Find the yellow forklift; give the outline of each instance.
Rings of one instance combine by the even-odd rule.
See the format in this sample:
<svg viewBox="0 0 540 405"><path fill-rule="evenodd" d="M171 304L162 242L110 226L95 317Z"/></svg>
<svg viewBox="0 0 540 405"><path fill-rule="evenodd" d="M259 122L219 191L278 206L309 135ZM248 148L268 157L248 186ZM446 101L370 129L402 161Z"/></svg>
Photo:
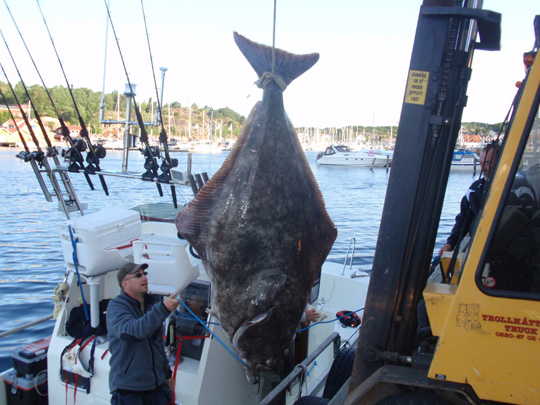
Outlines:
<svg viewBox="0 0 540 405"><path fill-rule="evenodd" d="M540 191L540 57L533 61L540 44L540 16L532 17L535 35L524 47L525 75L514 100L500 100L513 106L500 132L501 147L494 173L486 182L482 208L475 218L470 241L454 251L444 266L444 282L430 282L429 276L437 231L453 153L461 124L462 112L467 103L466 88L472 72L474 50L499 50L501 14L477 8L483 2L425 0L420 11L394 156L381 223L366 306L350 382L341 399L335 398L329 403L394 405L401 404L540 404L540 209L537 196ZM422 328L422 318L430 319ZM534 42L533 50L526 49Z"/></svg>

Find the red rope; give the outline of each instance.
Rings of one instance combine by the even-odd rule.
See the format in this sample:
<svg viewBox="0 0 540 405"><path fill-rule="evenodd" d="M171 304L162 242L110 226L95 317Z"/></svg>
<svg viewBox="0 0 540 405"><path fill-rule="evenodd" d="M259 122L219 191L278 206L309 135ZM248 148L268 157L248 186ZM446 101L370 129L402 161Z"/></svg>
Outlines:
<svg viewBox="0 0 540 405"><path fill-rule="evenodd" d="M74 405L75 405L76 401L77 388L78 384L78 374L76 373L74 373Z"/></svg>
<svg viewBox="0 0 540 405"><path fill-rule="evenodd" d="M76 397L78 384L78 376L80 376L76 373L73 373L74 377L74 405L75 405L76 401ZM65 369L65 373L66 395L66 405L67 405L68 401L68 389L69 385L68 380L68 373ZM85 341L80 348L79 352L81 351L91 342L98 336L94 335L93 337ZM75 346L76 345L81 343L82 339L78 339L71 347L71 348ZM78 356L76 356L75 360L75 364L79 361Z"/></svg>
<svg viewBox="0 0 540 405"><path fill-rule="evenodd" d="M107 250L120 250L128 248L133 246L133 242L139 240L139 238L136 238L132 240L127 244L125 245L108 248Z"/></svg>
<svg viewBox="0 0 540 405"><path fill-rule="evenodd" d="M179 336L175 338L178 340L176 357L175 362L173 377L175 388L176 388L176 379L178 366L181 353L182 343L183 340L190 340L203 339L207 338L211 335L209 333L208 335L200 336ZM172 393L172 395L173 405L175 402L175 393L176 389Z"/></svg>
<svg viewBox="0 0 540 405"><path fill-rule="evenodd" d="M66 405L68 405L68 374L67 370L64 370L64 374L66 390Z"/></svg>
<svg viewBox="0 0 540 405"><path fill-rule="evenodd" d="M63 370L65 371L64 376L65 380L66 392L66 405L68 404L68 390L69 386L68 379L68 372L67 370ZM74 346L80 343L83 340L80 338L77 340L68 346L70 346L68 350L68 351ZM63 363L63 357L61 360L62 360ZM67 352L63 354L65 355ZM76 392L76 387L75 390Z"/></svg>

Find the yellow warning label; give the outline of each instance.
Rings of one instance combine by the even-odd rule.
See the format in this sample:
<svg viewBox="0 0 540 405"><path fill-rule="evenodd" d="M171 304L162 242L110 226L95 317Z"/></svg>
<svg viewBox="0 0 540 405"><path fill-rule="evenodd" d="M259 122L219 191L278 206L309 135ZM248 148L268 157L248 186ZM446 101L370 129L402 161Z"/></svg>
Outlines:
<svg viewBox="0 0 540 405"><path fill-rule="evenodd" d="M411 70L409 74L405 98L405 103L424 105L425 99L429 77L429 72L419 71L415 71Z"/></svg>

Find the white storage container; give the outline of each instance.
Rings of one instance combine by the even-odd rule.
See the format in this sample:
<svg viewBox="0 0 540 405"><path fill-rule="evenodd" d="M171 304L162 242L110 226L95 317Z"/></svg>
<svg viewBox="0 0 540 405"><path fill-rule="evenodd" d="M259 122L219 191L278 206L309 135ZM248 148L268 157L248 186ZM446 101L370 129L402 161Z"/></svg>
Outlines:
<svg viewBox="0 0 540 405"><path fill-rule="evenodd" d="M86 276L96 276L119 268L128 262L127 257L133 254L132 242L141 236L141 222L139 213L131 210L119 209L105 209L95 213L89 214L67 221L66 225L60 226L60 233L64 258L69 270L75 271L72 237L76 242L76 248L79 273Z"/></svg>
<svg viewBox="0 0 540 405"><path fill-rule="evenodd" d="M148 263L148 285L149 293L163 295L175 294L185 289L193 280L197 279L200 274L199 265L196 263L192 263L187 250L189 244L184 240L177 239L176 235L156 234L148 234L144 233L140 240L133 242L134 256L134 263ZM175 224L170 224L172 228ZM165 223L160 226L164 227Z"/></svg>

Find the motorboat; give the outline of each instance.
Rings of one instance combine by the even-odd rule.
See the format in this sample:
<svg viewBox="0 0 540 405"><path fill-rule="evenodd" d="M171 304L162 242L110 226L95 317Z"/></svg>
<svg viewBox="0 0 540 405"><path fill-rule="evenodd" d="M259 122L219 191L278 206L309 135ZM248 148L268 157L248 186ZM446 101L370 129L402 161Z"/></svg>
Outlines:
<svg viewBox="0 0 540 405"><path fill-rule="evenodd" d="M210 140L203 140L201 141L194 142L190 145L189 149L189 152L198 153L219 153L223 152L221 147L218 143L209 141Z"/></svg>
<svg viewBox="0 0 540 405"><path fill-rule="evenodd" d="M310 305L318 310L324 319L304 330L299 329L295 338L296 359L290 374L263 373L259 386L249 383L238 360L232 354L232 346L215 317L205 311L212 305L211 297L212 283L202 263L186 241L178 238L174 218L182 206L176 208L170 203L141 204L131 209L109 208L87 213L69 210L67 222L59 226L58 232L65 264L65 276L55 289L56 321L52 335L15 349L13 353L13 368L0 372L5 384L0 385L0 405L12 404L15 394L40 399L43 392L48 392L48 404L109 404L111 396L108 381L110 355L107 334L99 331L106 313L106 303L120 293L116 277L119 268L129 261L148 264L149 293L163 296L178 291L182 306L165 321L166 349L176 381L176 400L183 405L222 403L223 397L230 403L259 404L281 395L273 389L278 382L285 382L287 404L293 404L300 394L323 395L335 358L351 369L359 330L359 323L369 283L369 274L351 266L328 261L324 263L320 276L313 286ZM89 322L95 332L78 343L73 317L87 305ZM353 315L358 316L357 324L347 325L340 320ZM127 184L137 178L132 172L131 176L119 176ZM53 171L64 170L67 176L67 168L57 168ZM115 174L103 171L104 176ZM118 185L115 191L122 192Z"/></svg>
<svg viewBox="0 0 540 405"><path fill-rule="evenodd" d="M357 151L347 145L331 145L326 148L324 152L319 153L316 159L317 164L322 165L345 166L353 166L375 168L390 168L392 161L392 154L391 152L372 149Z"/></svg>
<svg viewBox="0 0 540 405"><path fill-rule="evenodd" d="M475 152L468 150L454 150L451 165L451 170L458 171L474 173L478 170L480 165L479 156Z"/></svg>
<svg viewBox="0 0 540 405"><path fill-rule="evenodd" d="M65 276L55 289L55 324L52 335L13 349L13 367L0 372L4 384L0 384L0 405L19 403L46 404L109 404L111 399L109 388L110 357L108 336L104 329L107 303L121 292L117 281L118 270L127 262L148 263L149 293L164 297L177 291L181 306L164 323L166 350L175 381L175 400L183 405L224 403L269 404L279 397L287 404L292 404L302 395L333 396L350 375L370 274L353 268L351 255L350 266L329 261L324 263L319 276L312 287L309 305L321 314L320 321L298 329L291 339L294 356L290 358L290 364L276 372L263 371L258 385L248 382L241 364L233 354L232 345L216 318L205 310L212 307L212 282L201 261L186 240L179 238L174 219L183 206L176 202L175 187L185 186L175 175L164 176L173 166L164 154L146 144L143 150L146 173L138 173L128 169L128 150L123 151L125 157L117 171L99 169L99 159L105 159L105 154L95 157L95 178L99 178L105 192L106 178L115 177L114 194L130 188L137 181L142 193L170 187L174 202L137 205L130 209L114 208L87 210L76 187L87 187L84 182L72 182L69 176L84 176L86 171L72 172L61 164L48 165L51 155L44 155L43 170L33 171L48 201L58 200L59 208L66 214L66 221L57 227L64 262ZM1 333L6 336L34 326L51 318L50 316ZM85 325L90 325L91 334L80 336ZM45 180L53 183L53 192L48 191ZM94 207L99 207L100 197L93 193L96 199ZM153 166L161 169L162 175L152 171ZM52 225L43 217L43 227Z"/></svg>
<svg viewBox="0 0 540 405"><path fill-rule="evenodd" d="M228 140L230 139L223 141L220 145L221 151L231 151L233 148L236 142L236 141L232 139Z"/></svg>
<svg viewBox="0 0 540 405"><path fill-rule="evenodd" d="M298 329L292 334L290 356L272 371L262 371L257 385L246 379L241 360L234 353L233 346L212 313L212 281L202 262L188 242L179 236L174 220L183 207L176 199L176 187L185 187L185 177L173 174L179 162L170 156L166 134L160 137L159 146L151 146L136 103L134 87L128 82L125 94L127 102L126 125L135 125L130 116L133 105L138 119L145 173L133 172L128 168L130 147L125 146L117 169L102 170L99 163L107 155L98 148L79 148L73 141L73 171L63 165L52 150L45 155L36 141L37 154L29 148L18 156L24 164L32 164L34 179L24 179L39 184L45 198L58 203L66 218L65 223L52 225L44 216L42 226L56 226L64 263L64 276L54 290L55 304L54 314L55 324L52 335L13 349L13 367L0 371L0 405L19 403L38 404L109 404L111 400L109 385L110 361L109 342L106 329L106 304L120 293L117 277L118 270L127 262L148 263L148 293L158 296L177 294L181 306L164 321L164 344L175 382L175 402L184 405L231 403L236 404L271 404L278 398L280 403L293 404L303 394L332 397L350 376L370 274L354 268L348 254L344 264L326 261L313 284L308 304L320 314L319 321L304 326L298 319ZM71 182L71 176L84 176L90 188L94 189L92 179L98 179L106 195L132 189L135 182L141 201L149 201L143 193L156 189L162 197L164 187L171 190L172 203L139 204L131 208L99 208L104 201L94 193L86 197L96 199L91 212L82 201L84 181ZM1 333L6 336L31 328L52 317L48 316ZM220 153L222 149L208 141L199 144L201 151ZM107 181L113 177L115 189L108 191ZM40 156L39 169L34 156ZM166 69L162 69L162 84Z"/></svg>

